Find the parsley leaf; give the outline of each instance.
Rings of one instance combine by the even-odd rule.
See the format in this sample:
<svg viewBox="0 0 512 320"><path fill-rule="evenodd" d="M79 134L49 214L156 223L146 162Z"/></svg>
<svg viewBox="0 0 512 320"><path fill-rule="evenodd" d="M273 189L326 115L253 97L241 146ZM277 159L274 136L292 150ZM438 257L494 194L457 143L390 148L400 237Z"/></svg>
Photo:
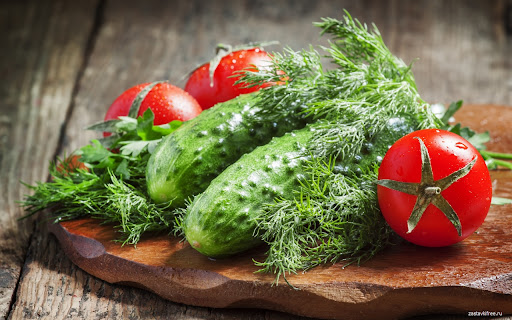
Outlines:
<svg viewBox="0 0 512 320"><path fill-rule="evenodd" d="M123 117L94 124L87 129L103 132L112 132L110 136L100 139L95 139L89 144L77 150L72 154L80 156L79 161L84 163L88 169L59 169L59 164L65 164L67 160L59 160L50 164L51 181L44 183L39 183L34 186L26 185L35 193L21 202L29 216L47 208L52 208L51 217L55 222L83 217L92 217L116 224L120 228L123 243L137 244L143 232L172 230L175 212L167 209L170 203L154 204L146 192L145 169L150 155L162 138L180 127L181 121L174 121L164 126L153 126L154 113L148 108L142 116L136 119L131 117Z"/></svg>
<svg viewBox="0 0 512 320"><path fill-rule="evenodd" d="M512 170L512 163L504 160L512 160L512 154L506 153L500 153L487 151L486 143L490 142L490 133L487 131L478 133L468 127L462 127L460 123L456 123L455 125L450 125L449 121L453 116L463 105L462 100L450 104L440 119L443 124L441 128L457 134L461 136L473 145L480 153L485 160L489 170L494 170L501 166Z"/></svg>

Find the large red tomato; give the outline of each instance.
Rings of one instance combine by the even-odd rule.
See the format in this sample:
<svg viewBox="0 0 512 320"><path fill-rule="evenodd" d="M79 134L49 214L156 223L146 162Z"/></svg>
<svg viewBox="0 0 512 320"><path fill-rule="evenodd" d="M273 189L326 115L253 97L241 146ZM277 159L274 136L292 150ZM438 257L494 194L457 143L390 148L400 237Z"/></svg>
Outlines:
<svg viewBox="0 0 512 320"><path fill-rule="evenodd" d="M419 245L433 247L446 246L459 242L473 233L483 222L489 210L492 196L492 187L489 172L484 160L476 149L468 141L456 134L443 130L427 129L411 133L398 140L387 152L380 166L377 189L379 205L384 216L391 228L406 240Z"/></svg>
<svg viewBox="0 0 512 320"><path fill-rule="evenodd" d="M202 110L197 101L185 91L166 82L162 82L155 85L146 95L141 104L137 117L142 115L149 107L154 114L154 125L159 125L166 124L174 120L186 121L198 115ZM151 83L145 83L134 86L122 93L110 106L105 116L105 120L117 119L120 116L127 116L134 100L139 93Z"/></svg>
<svg viewBox="0 0 512 320"><path fill-rule="evenodd" d="M244 88L243 84L234 84L240 77L235 73L247 69L256 71L258 68L267 67L271 64L271 59L267 52L257 48L254 49L234 51L222 57L213 74L213 84L210 75L210 63L204 64L192 72L185 86L185 90L193 96L199 103L203 109L207 109L220 102L230 100L241 94L253 92L258 90L262 87L269 86L269 83L259 87Z"/></svg>

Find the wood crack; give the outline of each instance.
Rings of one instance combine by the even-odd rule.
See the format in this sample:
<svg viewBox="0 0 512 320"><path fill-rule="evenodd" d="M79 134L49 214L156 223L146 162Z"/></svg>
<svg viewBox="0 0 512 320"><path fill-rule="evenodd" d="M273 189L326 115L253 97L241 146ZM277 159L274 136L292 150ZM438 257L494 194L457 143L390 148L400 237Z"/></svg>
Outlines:
<svg viewBox="0 0 512 320"><path fill-rule="evenodd" d="M94 20L91 31L84 49L83 61L78 71L72 91L69 108L68 106L64 120L61 125L60 129L58 142L54 153L52 157L54 161L58 158L64 148L66 133L69 121L71 118L76 105L76 98L80 89L80 85L84 76L85 71L89 63L95 44L104 21L104 13L107 0L100 0L97 5L94 16ZM50 178L48 175L48 181Z"/></svg>
<svg viewBox="0 0 512 320"><path fill-rule="evenodd" d="M503 11L503 16L505 32L508 36L512 36L512 1L509 0L506 4L505 8Z"/></svg>
<svg viewBox="0 0 512 320"><path fill-rule="evenodd" d="M22 269L20 275L16 281L16 282L11 299L8 306L6 314L8 316L5 318L11 318L11 314L17 300L17 296L19 287L24 275L26 271L27 263L26 263L28 256L29 258L30 251L30 247L29 247L24 258L24 261ZM28 241L29 244L32 243L34 236L37 224L33 222L32 227Z"/></svg>
<svg viewBox="0 0 512 320"><path fill-rule="evenodd" d="M106 0L100 0L93 9L93 14L90 16L93 21L89 30L86 34L83 52L79 64L78 70L72 82L71 98L67 106L66 111L65 118L63 119L52 160L56 158L61 151L66 130L66 124L71 116L74 105L74 99L79 89L80 82L93 50L96 39L103 22L103 14ZM16 310L23 299L20 294L26 280L25 277L31 271L29 267L31 259L34 255L34 248L38 246L35 244L37 235L42 232L37 223L29 222L26 227L28 249L19 257L21 272L15 271L18 277L12 279L12 291L10 295L10 300L4 305L5 309L1 310L0 319L4 316L8 319L15 318ZM39 54L39 58L34 60L39 63L33 66L34 71L35 75L31 80L30 86L32 91L36 88L41 90L48 90L48 82L56 71L50 67L53 52L50 52L43 47ZM52 25L48 26L44 25L39 38L50 42L50 43L59 41L54 39L56 32ZM38 100L34 102L30 101L22 101L27 104L32 103L41 108L38 109L31 109L35 115L29 116L37 120L44 111L40 101ZM50 9L52 14L58 16L61 12L62 8L57 4ZM40 143L45 140L35 134L27 133L28 139L34 139ZM47 92L32 92L32 96L41 97ZM19 160L15 160L11 162L13 167L20 165ZM27 163L22 163L21 167L29 167ZM0 120L6 122L10 119L6 117ZM49 16L50 22L52 18L51 14L45 14L45 16ZM27 307L25 307L23 312L28 311ZM30 143L28 149L33 149ZM8 273L13 270L5 269ZM28 66L25 70L32 70ZM22 89L19 94L23 95ZM41 26L37 25L34 29ZM40 89L39 86L45 87ZM49 174L47 179L50 179ZM11 172L14 170L7 170ZM15 201L8 201L12 203Z"/></svg>

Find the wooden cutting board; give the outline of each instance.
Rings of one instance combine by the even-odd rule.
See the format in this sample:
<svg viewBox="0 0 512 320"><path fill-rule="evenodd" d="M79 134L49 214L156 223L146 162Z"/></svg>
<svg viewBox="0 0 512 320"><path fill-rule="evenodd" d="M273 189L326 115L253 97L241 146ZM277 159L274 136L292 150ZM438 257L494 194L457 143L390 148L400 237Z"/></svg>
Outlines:
<svg viewBox="0 0 512 320"><path fill-rule="evenodd" d="M405 243L392 247L360 266L353 265L343 268L343 264L326 265L307 272L289 276L287 280L299 290L292 289L283 281L273 286L274 275L255 273L258 269L252 260L264 260L265 247L261 247L233 258L222 260L211 260L198 253L185 242L165 235L144 237L136 247L113 242L118 236L112 227L91 219L83 219L50 225L50 230L58 239L63 249L74 263L87 272L110 283L117 283L144 288L172 301L193 305L220 308L241 307L266 308L305 316L334 319L390 319L428 313L454 313L467 315L469 311L496 311L505 314L512 314L512 205L497 206L493 205L484 224L477 232L459 244L444 248L424 248ZM499 152L512 152L512 108L492 105L467 105L460 110L456 120L478 131L491 130L492 139L487 148ZM512 199L512 171L500 170L491 172L495 195Z"/></svg>

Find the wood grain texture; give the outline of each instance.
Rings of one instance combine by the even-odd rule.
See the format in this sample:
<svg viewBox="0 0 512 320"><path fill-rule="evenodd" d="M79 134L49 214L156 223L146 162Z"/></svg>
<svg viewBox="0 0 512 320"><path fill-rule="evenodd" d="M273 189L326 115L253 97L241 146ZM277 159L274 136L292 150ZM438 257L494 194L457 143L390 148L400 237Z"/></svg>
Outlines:
<svg viewBox="0 0 512 320"><path fill-rule="evenodd" d="M408 63L419 57L413 68L422 97L431 102L449 102L460 99L470 103L512 104L511 25L512 0L480 1L476 0L428 1L389 0L339 1L281 1L257 0L170 1L156 0L142 1L100 0L99 13L95 15L96 1L72 2L46 0L42 1L3 1L0 5L0 32L9 50L0 50L0 65L9 80L0 83L0 155L2 159L0 171L0 266L0 318L9 315L13 318L52 319L68 317L87 319L123 318L231 319L296 319L291 315L259 310L233 310L198 308L169 302L143 290L108 284L80 270L67 259L43 226L33 229L30 220L19 224L14 220L22 214L15 202L25 193L18 181L46 180L46 165L56 151L68 152L87 143L95 135L82 130L85 126L102 119L105 109L121 91L139 82L166 79L183 86L183 76L197 65L209 59L217 42L238 43L262 40L278 40L284 45L299 49L313 43L325 43L310 24L323 16L340 16L344 7L363 22L377 24L386 42L393 52ZM88 36L91 44L85 66L81 65ZM61 137L62 144L58 146L59 128L65 124ZM25 261L24 270L20 279L20 267ZM268 49L280 50L279 46Z"/></svg>
<svg viewBox="0 0 512 320"><path fill-rule="evenodd" d="M289 276L288 281L300 290L295 290L284 283L273 286L274 275L254 273L258 270L252 260L263 261L266 248L261 248L227 259L212 260L200 254L180 239L167 236L146 237L135 247L124 247L112 241L118 237L111 225L101 225L98 220L84 219L50 225L51 229L72 261L82 269L110 283L120 283L144 288L172 301L193 305L220 308L244 307L273 309L304 316L332 319L395 319L425 313L463 313L468 310L490 310L496 306L504 315L512 312L512 205L492 207L484 224L475 234L459 244L444 248L424 248L404 243L393 247L360 266L351 265L345 268L338 264L315 268L305 273ZM465 106L460 113L463 124L488 129L483 123L489 123L495 114L500 114L500 119L493 124L494 139L488 145L492 149L496 143L506 149L512 149L508 125L512 120L512 109L508 107L486 106ZM498 170L491 173L496 195L512 197L512 171ZM481 109L487 110L485 114L476 116Z"/></svg>
<svg viewBox="0 0 512 320"><path fill-rule="evenodd" d="M0 37L2 41L2 50L0 50L0 68L3 79L0 83L0 319L7 316L24 261L31 234L34 230L32 219L17 221L24 213L17 203L28 190L20 184L20 180L29 183L46 180L48 160L52 159L57 149L61 127L65 121L67 111L71 103L75 82L83 61L85 48L92 23L90 17L94 13L95 5L93 1L79 5L72 5L63 1L27 1L23 3L12 1L5 1L0 4Z"/></svg>

